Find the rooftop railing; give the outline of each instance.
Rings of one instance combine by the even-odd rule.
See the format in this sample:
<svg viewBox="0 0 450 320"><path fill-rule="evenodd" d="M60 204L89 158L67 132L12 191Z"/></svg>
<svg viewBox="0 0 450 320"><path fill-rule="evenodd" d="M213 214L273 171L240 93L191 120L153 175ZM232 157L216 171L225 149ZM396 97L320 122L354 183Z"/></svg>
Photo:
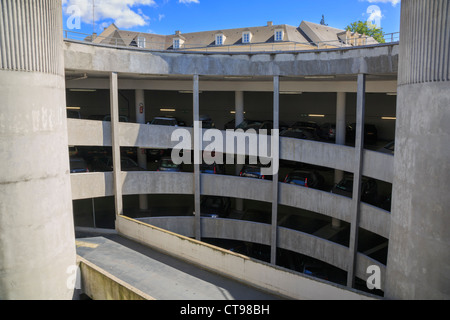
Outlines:
<svg viewBox="0 0 450 320"><path fill-rule="evenodd" d="M238 52L253 53L270 52L303 51L344 48L360 47L399 42L400 33L398 32L383 34L384 42L380 43L368 36L364 37L356 37L345 39L338 39L329 41L311 42L276 41L252 43L226 44L221 45L209 44L181 44L178 48L174 48L172 41L167 41L161 42L155 41L151 41L143 35L126 38L127 37L106 37L66 30L64 30L64 39L110 46L115 47L127 47L153 51L176 52L222 53L229 53Z"/></svg>

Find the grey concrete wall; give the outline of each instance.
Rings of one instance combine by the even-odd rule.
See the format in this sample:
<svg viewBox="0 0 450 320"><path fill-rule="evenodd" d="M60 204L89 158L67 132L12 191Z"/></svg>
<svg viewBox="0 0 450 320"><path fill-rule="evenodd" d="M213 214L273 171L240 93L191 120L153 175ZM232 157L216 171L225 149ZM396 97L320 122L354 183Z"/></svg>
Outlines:
<svg viewBox="0 0 450 320"><path fill-rule="evenodd" d="M361 48L333 50L323 50L311 52L281 54L216 54L212 55L195 53L166 53L135 50L131 48L121 49L112 48L102 45L88 45L66 40L65 61L66 69L79 70L147 74L166 74L189 75L197 74L206 75L241 75L272 76L276 74L290 76L313 75L348 74L368 73L377 74L396 73L398 68L398 46L393 44Z"/></svg>
<svg viewBox="0 0 450 320"><path fill-rule="evenodd" d="M264 289L269 290L293 299L323 299L327 300L334 299L354 299L358 300L377 299L372 296L323 281L315 280L297 273L259 261L213 246L147 224L121 216L117 222L117 229L119 233L129 238L177 257L191 262L200 266Z"/></svg>
<svg viewBox="0 0 450 320"><path fill-rule="evenodd" d="M0 57L0 94L1 100L0 125L0 299L72 299L74 290L67 285L68 268L76 264L75 243L69 168L67 126L65 104L65 88L62 40L61 1L54 0L48 1L37 0L11 1L1 0L0 5L0 27L2 31Z"/></svg>
<svg viewBox="0 0 450 320"><path fill-rule="evenodd" d="M354 161L353 156L354 148L346 146L280 137L280 159L285 160L307 163L330 168L351 172L354 170ZM179 141L171 141L172 132L177 128L171 127L142 125L127 123L120 123L120 142L121 146L152 148L164 148L169 149L175 147ZM69 119L68 123L69 145L88 145L111 146L110 124L106 122L82 120ZM392 182L393 162L395 157L384 154L366 150L364 153L363 175L387 182ZM224 149L226 149L226 133L222 130L222 137L224 144ZM192 134L192 128L182 128L187 130ZM207 146L210 142L204 142L203 147ZM235 150L235 155L240 150ZM248 156L248 144L246 148Z"/></svg>
<svg viewBox="0 0 450 320"><path fill-rule="evenodd" d="M278 247L311 257L346 271L348 267L348 247L343 246L327 240L318 237L294 230L281 227L278 227ZM246 221L239 221L228 219L220 219L202 218L202 237L207 238L235 240L261 244L266 245L270 245L270 225L261 223ZM188 237L194 237L194 217L153 217L151 218L140 218L139 221L155 227ZM385 270L385 266L363 254L359 254L356 275L365 281L368 277L367 270L368 265L374 265L379 266L381 271L382 286L384 289Z"/></svg>
<svg viewBox="0 0 450 320"><path fill-rule="evenodd" d="M450 166L450 107L450 59L450 1L446 0L423 1L417 0L404 0L402 4L401 37L397 117L396 148L393 187L393 200L389 250L387 264L387 282L386 297L394 299L450 299L450 233L448 233L450 200L449 194Z"/></svg>

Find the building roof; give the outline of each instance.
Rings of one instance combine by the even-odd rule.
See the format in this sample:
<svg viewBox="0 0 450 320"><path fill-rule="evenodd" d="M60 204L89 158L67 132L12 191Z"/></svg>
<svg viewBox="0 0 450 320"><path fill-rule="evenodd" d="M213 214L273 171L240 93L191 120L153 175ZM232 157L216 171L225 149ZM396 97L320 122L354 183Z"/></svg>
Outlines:
<svg viewBox="0 0 450 320"><path fill-rule="evenodd" d="M177 31L172 35L162 35L121 30L113 24L106 28L100 35L95 38L93 42L107 44L129 46L138 46L138 37L141 41L145 41L145 48L149 49L166 50L173 49L173 40L178 38L183 40L183 44L182 49L189 50L211 47L219 48L216 45L216 34L223 34L224 38L222 46L228 48L236 46L239 50L246 51L245 46L250 45L242 42L242 37L244 32L251 32L251 46L267 47L280 46L288 48L287 44L294 45L301 44L310 49L320 48L348 46L379 43L372 38L368 38L359 34L306 21L302 21L299 27L296 27L284 24L280 25L273 25L270 21L266 26L251 27L184 33ZM283 41L275 41L275 30L283 30ZM361 40L363 36L365 43Z"/></svg>

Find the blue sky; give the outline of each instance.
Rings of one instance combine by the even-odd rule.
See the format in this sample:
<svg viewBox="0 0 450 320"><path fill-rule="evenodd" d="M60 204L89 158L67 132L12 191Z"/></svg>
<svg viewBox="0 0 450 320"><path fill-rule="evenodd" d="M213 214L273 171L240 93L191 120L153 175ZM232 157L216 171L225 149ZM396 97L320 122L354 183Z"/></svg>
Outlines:
<svg viewBox="0 0 450 320"><path fill-rule="evenodd" d="M249 0L63 0L63 19L64 29L84 33L91 34L93 29L92 19L93 15L92 3L95 2L95 30L99 34L103 28L114 22L120 29L168 35L173 34L177 29L184 33L202 31L266 25L267 21L271 21L275 24L286 24L298 27L303 20L319 23L324 14L326 23L330 26L343 29L352 22L359 20L366 21L372 15L373 21L387 33L398 32L400 24L400 0Z"/></svg>

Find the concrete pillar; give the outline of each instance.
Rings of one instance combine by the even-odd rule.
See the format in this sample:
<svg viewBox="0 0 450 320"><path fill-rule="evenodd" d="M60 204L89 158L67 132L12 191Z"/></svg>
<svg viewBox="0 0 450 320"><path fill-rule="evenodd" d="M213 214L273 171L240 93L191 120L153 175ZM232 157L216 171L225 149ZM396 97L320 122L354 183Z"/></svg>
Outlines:
<svg viewBox="0 0 450 320"><path fill-rule="evenodd" d="M110 74L110 103L111 125L112 148L113 164L114 188L116 217L123 215L122 181L121 166L120 138L119 121L118 87L118 74L114 72Z"/></svg>
<svg viewBox="0 0 450 320"><path fill-rule="evenodd" d="M200 111L199 100L199 75L193 75L193 112L194 134L194 199L195 221L194 227L195 233L195 237L197 240L201 240L201 205L200 203L201 197L200 190L201 192L200 181L200 164L202 153L202 134L200 126L200 116L199 109Z"/></svg>
<svg viewBox="0 0 450 320"><path fill-rule="evenodd" d="M336 113L336 144L341 145L345 145L346 135L346 92L337 92ZM344 172L341 170L335 170L334 183L337 184L342 180L344 176ZM341 228L341 220L334 218L332 218L332 228Z"/></svg>
<svg viewBox="0 0 450 320"><path fill-rule="evenodd" d="M145 100L145 91L141 89L135 90L136 120L137 124L145 124L146 119ZM138 165L142 168L147 169L147 153L146 149L138 148L137 153L137 157ZM139 194L139 210L148 210L148 196L145 194Z"/></svg>
<svg viewBox="0 0 450 320"><path fill-rule="evenodd" d="M386 272L386 285L385 296L392 299L450 299L450 233L448 229L450 222L450 190L449 186L450 176L450 32L450 0L423 1L419 0L402 0L397 107L396 140L390 238Z"/></svg>
<svg viewBox="0 0 450 320"><path fill-rule="evenodd" d="M357 100L356 121L355 143L354 172L353 184L352 205L350 228L349 251L347 282L347 287L353 287L355 283L356 265L358 244L359 222L360 209L361 189L362 167L363 160L364 138L365 101L366 87L366 74L358 74Z"/></svg>
<svg viewBox="0 0 450 320"><path fill-rule="evenodd" d="M70 178L68 148L62 32L61 1L53 0L30 0L14 1L0 0L0 207L0 300L8 299L61 300L74 298L74 290L70 282L71 268L76 265L76 256Z"/></svg>
<svg viewBox="0 0 450 320"><path fill-rule="evenodd" d="M272 186L272 210L271 233L271 263L276 265L276 256L278 240L277 238L278 230L278 181L279 153L279 149L275 153L274 149L278 147L279 143L279 134L274 132L279 130L279 103L280 85L280 81L279 76L274 76L273 107L273 130L272 137L275 137L277 141L271 140L272 154L272 167L277 168L273 175ZM276 144L274 147L274 143Z"/></svg>
<svg viewBox="0 0 450 320"><path fill-rule="evenodd" d="M236 91L235 94L235 126L237 126L243 122L245 117L244 114L244 93L241 91Z"/></svg>
<svg viewBox="0 0 450 320"><path fill-rule="evenodd" d="M235 127L242 123L244 120L244 93L241 91L236 91L235 94ZM239 212L243 212L244 210L244 200L240 198L236 198L235 206L235 210ZM243 166L242 164L236 164L235 175L239 175L240 171L242 170Z"/></svg>

